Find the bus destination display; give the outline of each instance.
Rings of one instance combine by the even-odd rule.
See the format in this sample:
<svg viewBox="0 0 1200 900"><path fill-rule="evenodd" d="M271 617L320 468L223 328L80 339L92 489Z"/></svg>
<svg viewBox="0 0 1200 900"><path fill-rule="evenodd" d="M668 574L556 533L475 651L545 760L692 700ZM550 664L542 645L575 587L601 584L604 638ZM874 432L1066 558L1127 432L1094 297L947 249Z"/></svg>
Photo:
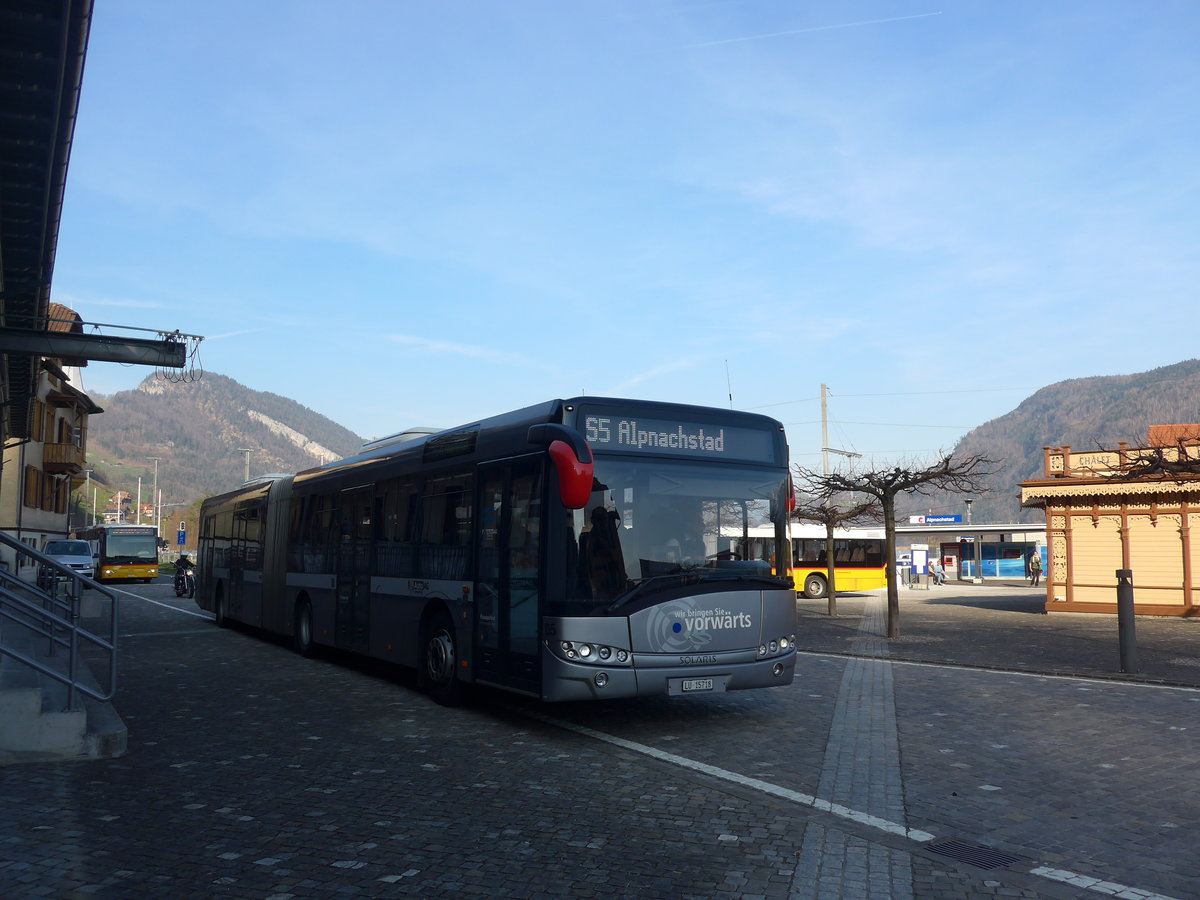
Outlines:
<svg viewBox="0 0 1200 900"><path fill-rule="evenodd" d="M661 453L702 457L770 461L774 459L773 435L770 431L733 427L726 425L650 419L638 416L603 415L581 414L586 442L596 451L647 453Z"/></svg>

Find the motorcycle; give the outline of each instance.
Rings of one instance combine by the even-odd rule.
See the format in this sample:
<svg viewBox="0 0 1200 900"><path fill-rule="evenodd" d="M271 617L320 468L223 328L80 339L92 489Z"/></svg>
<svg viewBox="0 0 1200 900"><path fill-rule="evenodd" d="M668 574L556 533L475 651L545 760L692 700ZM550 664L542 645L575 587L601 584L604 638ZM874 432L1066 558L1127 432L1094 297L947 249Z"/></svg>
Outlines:
<svg viewBox="0 0 1200 900"><path fill-rule="evenodd" d="M194 598L195 590L194 566L186 566L177 569L174 582L174 589L177 597L182 597L186 594L190 598Z"/></svg>

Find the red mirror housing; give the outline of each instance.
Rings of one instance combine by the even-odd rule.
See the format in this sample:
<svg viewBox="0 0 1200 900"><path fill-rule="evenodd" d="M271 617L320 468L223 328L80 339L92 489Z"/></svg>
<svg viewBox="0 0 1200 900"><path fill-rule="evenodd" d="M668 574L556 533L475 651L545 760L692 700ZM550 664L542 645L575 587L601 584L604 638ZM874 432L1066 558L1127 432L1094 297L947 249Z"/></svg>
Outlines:
<svg viewBox="0 0 1200 900"><path fill-rule="evenodd" d="M546 447L558 474L561 501L567 509L581 509L585 507L591 494L594 476L594 460L591 449L580 433L561 424L546 423L531 426L528 433L528 441Z"/></svg>
<svg viewBox="0 0 1200 900"><path fill-rule="evenodd" d="M569 509L581 509L585 507L591 494L594 474L594 461L587 447L587 461L578 460L575 450L565 442L556 440L549 445L548 452L556 467L559 482L562 504Z"/></svg>

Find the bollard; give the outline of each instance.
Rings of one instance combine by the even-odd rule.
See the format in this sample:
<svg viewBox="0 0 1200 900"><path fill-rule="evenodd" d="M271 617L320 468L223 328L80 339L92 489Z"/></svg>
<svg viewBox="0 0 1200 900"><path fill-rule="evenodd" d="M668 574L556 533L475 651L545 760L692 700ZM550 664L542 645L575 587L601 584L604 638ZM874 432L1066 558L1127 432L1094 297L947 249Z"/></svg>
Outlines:
<svg viewBox="0 0 1200 900"><path fill-rule="evenodd" d="M1117 602L1120 669L1122 673L1138 673L1137 654L1132 575L1132 570L1124 569L1115 571L1118 580L1117 589Z"/></svg>

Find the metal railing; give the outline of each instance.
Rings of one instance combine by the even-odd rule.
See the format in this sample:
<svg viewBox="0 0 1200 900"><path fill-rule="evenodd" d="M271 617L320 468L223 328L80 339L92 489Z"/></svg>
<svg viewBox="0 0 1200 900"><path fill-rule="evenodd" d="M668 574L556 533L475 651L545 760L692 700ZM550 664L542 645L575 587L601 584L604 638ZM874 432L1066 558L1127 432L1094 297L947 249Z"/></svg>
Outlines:
<svg viewBox="0 0 1200 900"><path fill-rule="evenodd" d="M0 656L8 657L66 686L66 709L75 709L77 692L102 702L114 698L117 684L117 660L118 594L0 531L0 543L16 551L14 571L0 565ZM99 673L80 661L84 654L95 663ZM97 678L107 682L107 686L96 685Z"/></svg>

